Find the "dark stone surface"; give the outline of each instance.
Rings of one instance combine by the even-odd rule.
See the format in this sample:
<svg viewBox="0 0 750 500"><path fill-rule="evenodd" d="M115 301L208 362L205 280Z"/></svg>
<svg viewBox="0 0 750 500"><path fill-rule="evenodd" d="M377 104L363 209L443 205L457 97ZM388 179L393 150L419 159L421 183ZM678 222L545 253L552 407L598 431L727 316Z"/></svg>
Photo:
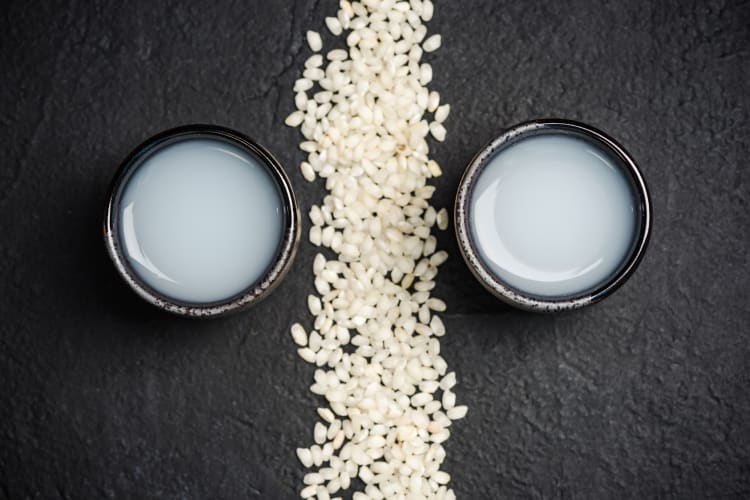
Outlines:
<svg viewBox="0 0 750 500"><path fill-rule="evenodd" d="M302 33L311 28L323 31L323 17L335 11L336 1L214 2L5 2L0 26L2 165L0 172L0 382L0 498L294 498L304 472L293 454L296 446L310 443L316 398L307 390L314 369L297 358L287 330L292 318L304 317L304 298L311 289L312 246L304 242L291 275L274 295L251 312L216 321L189 321L165 315L138 299L117 277L101 243L100 226L106 187L119 161L138 142L161 129L192 122L218 123L243 131L269 147L288 168L303 208L320 199L323 186L305 183L297 170L299 133L282 125L293 106L291 87L307 55ZM443 35L443 49L432 55L436 87L452 105L448 141L433 148L446 173L438 182L437 204L449 207L462 169L476 150L506 126L531 118L553 116L583 120L616 136L639 162L652 190L656 218L651 247L634 278L605 303L568 315L538 316L507 309L481 290L464 267L450 232L440 239L453 256L440 275L437 293L449 301L443 353L459 377L458 400L471 406L469 416L453 428L446 465L460 498L741 498L750 496L750 293L747 246L750 241L749 125L750 4L737 1L491 1L439 2L430 29Z"/></svg>

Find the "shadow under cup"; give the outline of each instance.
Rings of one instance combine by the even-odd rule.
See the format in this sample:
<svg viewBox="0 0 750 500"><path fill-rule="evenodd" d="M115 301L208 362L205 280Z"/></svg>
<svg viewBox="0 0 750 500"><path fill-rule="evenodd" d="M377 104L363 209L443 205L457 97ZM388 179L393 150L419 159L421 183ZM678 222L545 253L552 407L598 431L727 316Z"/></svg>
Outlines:
<svg viewBox="0 0 750 500"><path fill-rule="evenodd" d="M574 309L595 303L610 295L632 275L644 254L649 238L652 218L650 198L643 177L629 154L609 136L589 126L576 122L558 119L546 119L527 122L511 128L482 149L469 164L460 182L456 198L454 218L459 247L470 270L485 288L498 298L515 307L534 312L550 312Z"/></svg>

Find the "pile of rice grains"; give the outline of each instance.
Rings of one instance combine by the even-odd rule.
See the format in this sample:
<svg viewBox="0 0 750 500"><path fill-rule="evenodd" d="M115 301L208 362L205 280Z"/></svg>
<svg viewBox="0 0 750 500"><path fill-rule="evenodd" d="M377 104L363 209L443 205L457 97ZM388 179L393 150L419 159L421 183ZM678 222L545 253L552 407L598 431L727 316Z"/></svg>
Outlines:
<svg viewBox="0 0 750 500"><path fill-rule="evenodd" d="M307 297L314 328L308 332L297 322L290 329L301 359L317 365L311 391L327 400L327 407L319 408L312 447L296 449L302 465L315 470L304 475L302 498L329 499L350 488L356 476L364 483L364 491L353 493L353 499L414 498L455 499L455 494L448 488L449 474L439 470L446 454L442 443L448 439L452 421L466 416L467 406L456 406L455 377L441 356L439 338L447 332L438 314L446 309L445 302L430 295L440 266L449 254L437 250L432 228L447 229L448 211L435 209L428 203L435 189L426 180L441 175L439 164L429 158L428 135L441 142L447 134L443 124L450 111L449 104L440 104L440 94L427 88L433 77L431 65L420 62L423 54L440 48L441 35L428 35L424 23L433 17L432 1L362 0L358 2L341 1L336 17L325 18L331 35L344 37L349 50L337 48L323 55L321 35L309 30L306 38L313 55L306 60L303 75L294 84L296 110L287 117L285 124L299 128L305 139L299 147L309 155L300 168L306 180L324 179L327 192L321 204L310 207L310 243L330 250L315 256L313 268L316 294Z"/></svg>

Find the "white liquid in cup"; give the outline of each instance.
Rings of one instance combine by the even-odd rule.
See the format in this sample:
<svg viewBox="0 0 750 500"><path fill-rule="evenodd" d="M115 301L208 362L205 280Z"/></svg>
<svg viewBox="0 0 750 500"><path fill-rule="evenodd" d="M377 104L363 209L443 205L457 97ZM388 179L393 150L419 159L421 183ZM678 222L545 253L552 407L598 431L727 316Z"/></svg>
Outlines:
<svg viewBox="0 0 750 500"><path fill-rule="evenodd" d="M469 225L477 251L487 267L503 281L520 292L545 298L568 297L589 291L609 280L628 256L636 236L637 216L634 189L623 171L605 151L589 141L567 134L547 134L523 138L494 154L478 177L469 201Z"/></svg>
<svg viewBox="0 0 750 500"><path fill-rule="evenodd" d="M219 302L233 297L254 284L265 274L276 257L283 235L284 210L280 188L266 166L258 158L229 142L219 139L195 137L169 144L146 158L123 187L118 207L119 227L123 253L138 276L159 294L178 301L197 304Z"/></svg>

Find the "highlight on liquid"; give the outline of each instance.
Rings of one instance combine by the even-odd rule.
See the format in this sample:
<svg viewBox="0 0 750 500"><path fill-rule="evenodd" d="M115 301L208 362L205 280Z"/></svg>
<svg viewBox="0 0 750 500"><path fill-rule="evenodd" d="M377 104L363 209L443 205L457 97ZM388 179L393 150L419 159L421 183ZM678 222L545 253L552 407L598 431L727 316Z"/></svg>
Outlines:
<svg viewBox="0 0 750 500"><path fill-rule="evenodd" d="M613 277L630 254L637 239L638 225L638 202L632 182L610 153L592 141L567 133L560 132L522 137L491 156L476 180L468 202L468 225L476 251L487 268L504 282L521 293L547 299L575 296L593 290Z"/></svg>
<svg viewBox="0 0 750 500"><path fill-rule="evenodd" d="M191 304L207 304L225 301L241 293L262 278L274 261L281 245L284 231L284 201L278 183L261 160L229 140L216 136L193 135L183 137L145 154L120 189L116 208L121 252L140 280L159 294L175 301Z"/></svg>

